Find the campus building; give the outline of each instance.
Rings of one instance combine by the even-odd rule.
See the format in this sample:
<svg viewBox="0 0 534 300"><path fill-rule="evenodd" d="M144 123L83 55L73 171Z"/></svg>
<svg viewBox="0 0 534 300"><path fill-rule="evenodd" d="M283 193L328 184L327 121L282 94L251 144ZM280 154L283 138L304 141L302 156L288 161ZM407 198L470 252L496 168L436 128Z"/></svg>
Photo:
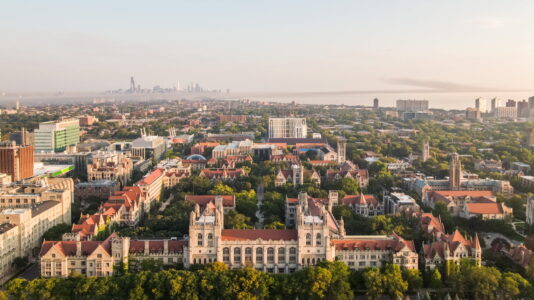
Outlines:
<svg viewBox="0 0 534 300"><path fill-rule="evenodd" d="M33 146L18 145L14 142L0 142L0 173L4 173L11 176L11 181L17 181L34 176L34 153Z"/></svg>
<svg viewBox="0 0 534 300"><path fill-rule="evenodd" d="M325 260L339 260L345 262L352 269L364 269L370 267L380 267L387 263L393 263L409 269L418 269L418 257L412 241L407 241L396 235L384 236L346 236L343 220L335 220L331 211L333 199L313 199L302 193L294 207L296 220L294 229L224 229L224 215L232 200L219 196L188 199L197 203L190 215L189 230L189 238L185 240L164 239L160 240L135 240L113 234L104 241L44 241L41 250L41 277L65 277L74 272L91 276L110 276L113 272L113 266L122 263L132 266L134 261L146 259L156 259L167 265L183 264L186 268L196 264L205 264L217 261L227 264L229 268L250 267L270 273L290 273L307 266L311 266Z"/></svg>
<svg viewBox="0 0 534 300"><path fill-rule="evenodd" d="M269 138L307 138L307 126L305 118L269 118L269 122L268 135Z"/></svg>
<svg viewBox="0 0 534 300"><path fill-rule="evenodd" d="M71 119L65 119L57 121L44 122L39 124L39 128L34 131L35 143L35 152L62 152L66 150L68 146L75 145L80 142L80 125L78 119L73 118Z"/></svg>

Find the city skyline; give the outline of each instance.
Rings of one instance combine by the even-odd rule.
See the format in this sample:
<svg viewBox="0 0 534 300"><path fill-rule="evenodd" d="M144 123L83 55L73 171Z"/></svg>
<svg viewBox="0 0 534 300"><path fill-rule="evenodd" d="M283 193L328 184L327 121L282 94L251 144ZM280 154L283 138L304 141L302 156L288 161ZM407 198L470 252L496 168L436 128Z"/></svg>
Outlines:
<svg viewBox="0 0 534 300"><path fill-rule="evenodd" d="M386 93L407 91L437 93L517 92L530 90L534 71L531 55L534 45L524 38L534 27L534 23L529 17L534 10L525 0L507 4L494 1L475 1L467 3L441 2L428 3L417 1L408 4L381 1L370 3L338 2L334 5L316 2L274 3L265 4L241 2L163 3L158 6L138 3L106 3L106 10L95 4L75 4L58 1L46 4L32 3L28 6L15 3L6 4L0 14L1 31L5 47L0 50L0 61L4 67L0 72L0 91L12 93L105 91L128 87L128 78L133 76L150 88L156 85L171 87L180 82L201 82L210 88L243 92L318 93L324 92L363 93L371 91Z"/></svg>

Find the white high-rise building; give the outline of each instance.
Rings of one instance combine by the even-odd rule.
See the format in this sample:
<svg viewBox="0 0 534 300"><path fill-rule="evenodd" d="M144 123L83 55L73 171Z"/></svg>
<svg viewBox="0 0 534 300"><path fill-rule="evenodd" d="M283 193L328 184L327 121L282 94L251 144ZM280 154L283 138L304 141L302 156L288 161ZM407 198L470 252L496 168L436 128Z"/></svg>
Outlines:
<svg viewBox="0 0 534 300"><path fill-rule="evenodd" d="M488 102L486 99L482 98L476 98L475 101L475 108L476 108L482 113L487 113L489 109L488 108Z"/></svg>
<svg viewBox="0 0 534 300"><path fill-rule="evenodd" d="M305 118L269 118L269 138L307 138L307 127Z"/></svg>

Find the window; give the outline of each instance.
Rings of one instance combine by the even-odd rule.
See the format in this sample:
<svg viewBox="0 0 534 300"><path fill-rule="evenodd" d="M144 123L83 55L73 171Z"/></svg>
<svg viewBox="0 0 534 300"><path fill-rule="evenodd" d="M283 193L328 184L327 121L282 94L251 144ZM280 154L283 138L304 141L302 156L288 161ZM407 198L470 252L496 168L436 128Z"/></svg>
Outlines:
<svg viewBox="0 0 534 300"><path fill-rule="evenodd" d="M267 261L269 263L274 263L274 248L271 247L267 249L267 256L268 254Z"/></svg>
<svg viewBox="0 0 534 300"><path fill-rule="evenodd" d="M316 238L316 245L319 246L321 245L321 234L319 233L317 233Z"/></svg>
<svg viewBox="0 0 534 300"><path fill-rule="evenodd" d="M197 245L199 246L203 246L203 237L201 233L199 233L197 237Z"/></svg>
<svg viewBox="0 0 534 300"><path fill-rule="evenodd" d="M248 247L246 248L245 249L245 262L248 263L252 263L252 248Z"/></svg>
<svg viewBox="0 0 534 300"><path fill-rule="evenodd" d="M296 252L297 252L295 247L291 247L289 250L289 262L291 263L295 263L296 261Z"/></svg>
<svg viewBox="0 0 534 300"><path fill-rule="evenodd" d="M237 263L241 263L241 248L234 248L234 263L239 264Z"/></svg>
<svg viewBox="0 0 534 300"><path fill-rule="evenodd" d="M285 248L281 247L283 248L278 248L278 262L281 263L285 263Z"/></svg>
<svg viewBox="0 0 534 300"><path fill-rule="evenodd" d="M309 246L311 245L311 240L312 238L310 233L306 234L306 245Z"/></svg>
<svg viewBox="0 0 534 300"><path fill-rule="evenodd" d="M213 247L213 236L210 232L208 235L208 245L209 247Z"/></svg>
<svg viewBox="0 0 534 300"><path fill-rule="evenodd" d="M256 263L263 263L263 248L256 248Z"/></svg>
<svg viewBox="0 0 534 300"><path fill-rule="evenodd" d="M229 263L230 261L230 249L228 248L223 248L223 260L225 263Z"/></svg>
<svg viewBox="0 0 534 300"><path fill-rule="evenodd" d="M97 254L97 258L102 258L102 254Z"/></svg>

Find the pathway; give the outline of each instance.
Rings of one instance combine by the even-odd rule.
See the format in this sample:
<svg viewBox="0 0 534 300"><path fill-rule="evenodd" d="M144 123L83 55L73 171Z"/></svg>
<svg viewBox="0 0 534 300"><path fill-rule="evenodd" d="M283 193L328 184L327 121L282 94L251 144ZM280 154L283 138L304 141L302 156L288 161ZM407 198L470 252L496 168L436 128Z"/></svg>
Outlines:
<svg viewBox="0 0 534 300"><path fill-rule="evenodd" d="M159 212L163 212L170 203L174 198L174 196L171 192L171 194L164 203L163 202L160 208L159 207Z"/></svg>
<svg viewBox="0 0 534 300"><path fill-rule="evenodd" d="M258 221L256 222L256 226L254 226L258 229L263 229L264 223L264 218L262 213L261 212L261 207L263 203L264 197L264 188L262 185L258 185L256 190L257 202L257 210L255 215Z"/></svg>

